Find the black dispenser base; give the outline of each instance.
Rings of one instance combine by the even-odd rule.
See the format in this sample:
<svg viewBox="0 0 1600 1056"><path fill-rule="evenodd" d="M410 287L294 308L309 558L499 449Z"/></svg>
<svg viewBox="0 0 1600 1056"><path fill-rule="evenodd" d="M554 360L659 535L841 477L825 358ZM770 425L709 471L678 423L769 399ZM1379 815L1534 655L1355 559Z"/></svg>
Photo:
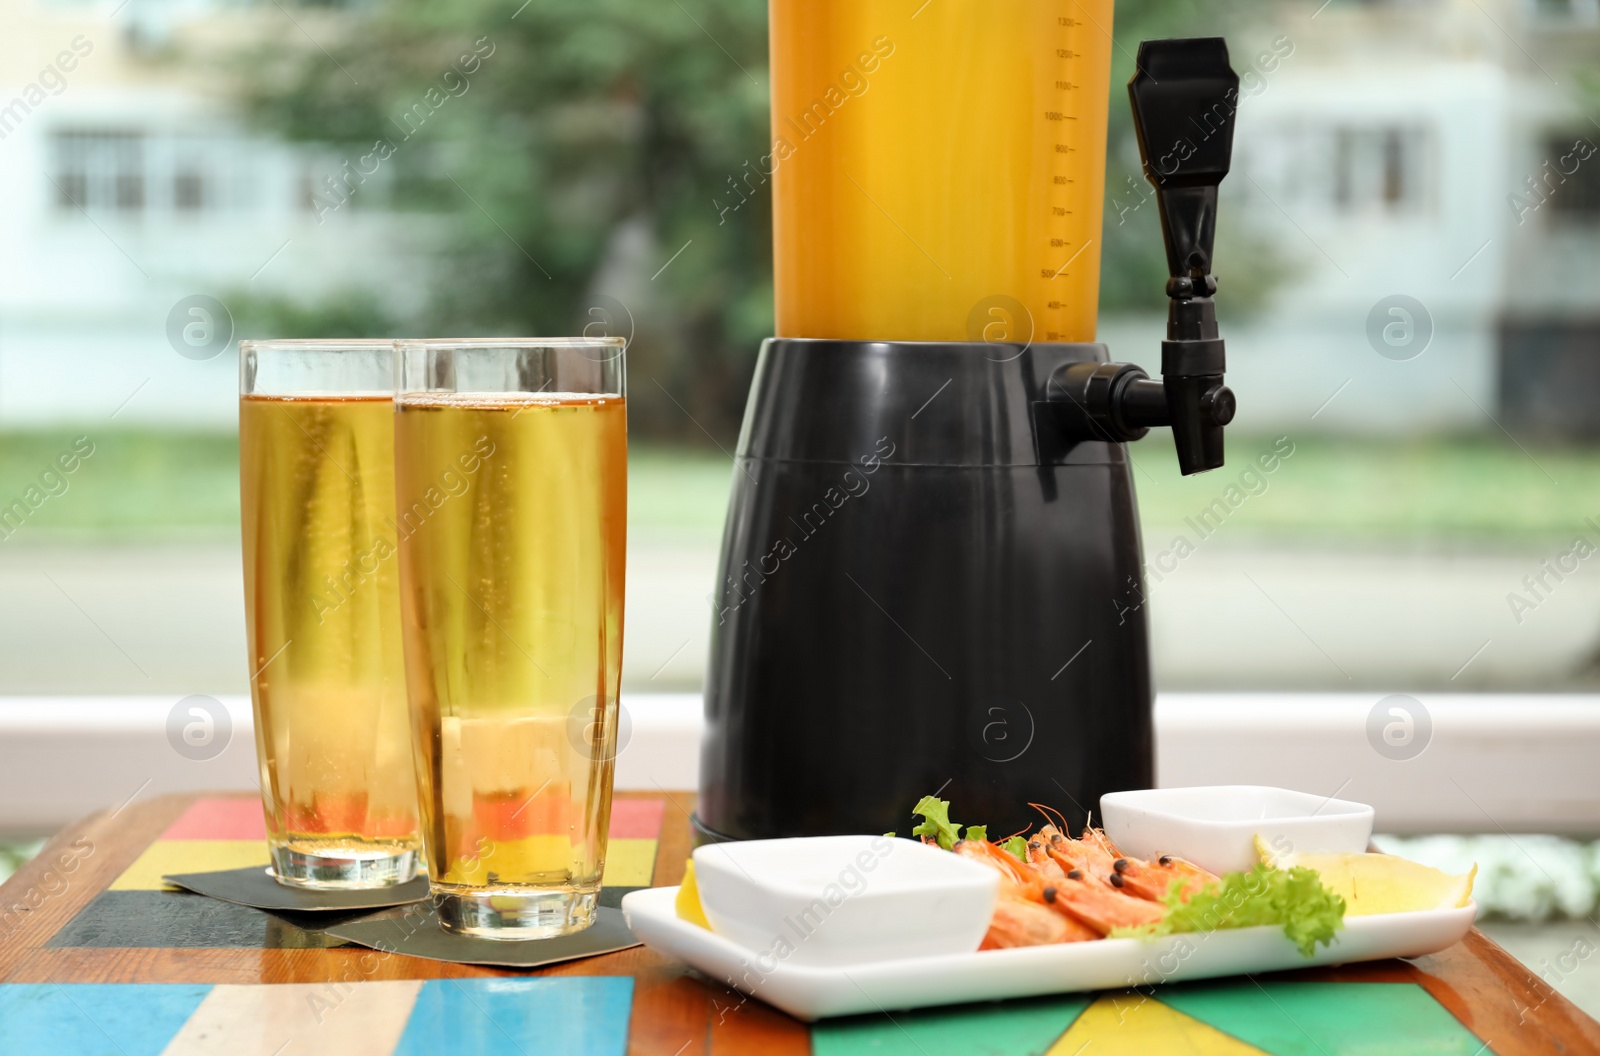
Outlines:
<svg viewBox="0 0 1600 1056"><path fill-rule="evenodd" d="M910 809L923 794L938 793L963 823L986 823L995 839L1041 821L1028 803L1047 804L1080 826L1105 792L1153 784L1152 697L1139 530L1129 460L1121 442L1065 440L1051 379L1068 364L1107 361L1105 346L771 339L762 348L740 438L713 612L696 834L714 840L910 830Z"/></svg>

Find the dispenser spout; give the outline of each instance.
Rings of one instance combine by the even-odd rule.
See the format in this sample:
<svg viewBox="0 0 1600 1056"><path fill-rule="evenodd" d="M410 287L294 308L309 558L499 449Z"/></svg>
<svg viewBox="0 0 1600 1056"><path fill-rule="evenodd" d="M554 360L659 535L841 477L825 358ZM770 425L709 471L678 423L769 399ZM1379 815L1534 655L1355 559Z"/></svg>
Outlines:
<svg viewBox="0 0 1600 1056"><path fill-rule="evenodd" d="M1138 50L1137 71L1128 88L1145 175L1156 189L1170 277L1166 287L1169 303L1167 338L1162 345L1162 370L1167 409L1182 473L1187 475L1222 466L1224 457L1223 430L1237 409L1233 394L1223 383L1226 353L1216 325L1213 297L1217 287L1211 271L1216 223L1218 186L1229 170L1239 84L1222 37L1144 41Z"/></svg>
<svg viewBox="0 0 1600 1056"><path fill-rule="evenodd" d="M1153 381L1140 367L1124 363L1076 363L1063 368L1050 382L1057 427L1067 439L1137 441L1155 426L1171 426L1182 474L1189 475L1222 466L1224 459L1223 430L1237 411L1234 393L1224 384L1225 346L1218 333L1213 299L1218 284L1211 273L1219 183L1229 170L1239 79L1230 67L1225 41L1218 37L1142 41L1129 91L1145 175L1156 189L1170 277L1165 287L1169 300L1167 338L1162 344L1162 381Z"/></svg>

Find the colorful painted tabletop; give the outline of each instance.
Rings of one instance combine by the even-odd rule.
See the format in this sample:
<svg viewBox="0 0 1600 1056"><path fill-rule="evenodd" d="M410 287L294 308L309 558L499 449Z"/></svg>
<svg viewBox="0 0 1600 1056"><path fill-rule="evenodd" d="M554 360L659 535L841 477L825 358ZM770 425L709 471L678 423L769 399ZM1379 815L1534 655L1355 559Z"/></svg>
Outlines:
<svg viewBox="0 0 1600 1056"><path fill-rule="evenodd" d="M642 947L525 973L427 961L345 945L303 918L288 919L164 887L165 874L266 864L261 815L253 797L159 798L93 817L60 834L0 892L0 1052L122 1056L217 1053L270 1056L320 1052L380 1056L399 1053L642 1054L814 1053L818 1056L1074 1056L1106 1053L1293 1054L1600 1052L1600 1027L1480 934L1431 957L1147 989L875 1014L806 1025ZM688 850L691 795L664 792L619 795L613 813L603 903L613 905L631 888L678 882Z"/></svg>

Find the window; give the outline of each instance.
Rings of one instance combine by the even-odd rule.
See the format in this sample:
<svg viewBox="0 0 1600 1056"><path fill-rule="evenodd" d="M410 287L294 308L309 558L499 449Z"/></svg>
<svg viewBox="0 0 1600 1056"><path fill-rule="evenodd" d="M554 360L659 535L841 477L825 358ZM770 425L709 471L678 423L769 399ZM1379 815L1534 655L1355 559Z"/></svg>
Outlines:
<svg viewBox="0 0 1600 1056"><path fill-rule="evenodd" d="M223 184L231 163L240 153L227 140L212 136L198 135L180 135L175 137L163 137L157 157L151 159L151 182L170 187L170 207L178 213L193 213L222 206L226 196Z"/></svg>
<svg viewBox="0 0 1600 1056"><path fill-rule="evenodd" d="M178 169L173 180L173 195L175 207L182 211L193 211L201 209L205 203L205 185L202 173L196 168L187 167Z"/></svg>
<svg viewBox="0 0 1600 1056"><path fill-rule="evenodd" d="M1543 28L1557 28L1576 25L1593 26L1600 22L1600 4L1595 0L1527 0L1527 9L1535 26Z"/></svg>
<svg viewBox="0 0 1600 1056"><path fill-rule="evenodd" d="M1345 213L1402 212L1418 209L1424 200L1425 151L1426 137L1421 129L1399 126L1341 127L1334 131L1333 169L1333 201L1338 211Z"/></svg>
<svg viewBox="0 0 1600 1056"><path fill-rule="evenodd" d="M141 210L145 207L144 136L138 132L102 130L74 130L51 133L51 179L55 185L55 204L60 210L107 209L129 212Z"/></svg>
<svg viewBox="0 0 1600 1056"><path fill-rule="evenodd" d="M1425 210L1434 197L1433 132L1427 125L1377 121L1362 122L1354 114L1331 116L1317 122L1279 122L1254 131L1237 146L1240 155L1234 167L1246 173L1283 206L1309 212L1396 220Z"/></svg>
<svg viewBox="0 0 1600 1056"><path fill-rule="evenodd" d="M192 220L204 215L211 221L223 220L216 213L255 208L261 204L260 183L275 173L273 150L258 140L243 138L225 125L195 132L159 127L140 129L61 127L50 132L47 139L49 190L57 212L75 212L79 207L95 215L118 214L174 215Z"/></svg>
<svg viewBox="0 0 1600 1056"><path fill-rule="evenodd" d="M1551 160L1542 173L1551 181L1559 181L1550 189L1549 204L1554 224L1600 221L1600 146L1593 137L1579 132L1571 134L1552 134L1544 141L1545 157Z"/></svg>

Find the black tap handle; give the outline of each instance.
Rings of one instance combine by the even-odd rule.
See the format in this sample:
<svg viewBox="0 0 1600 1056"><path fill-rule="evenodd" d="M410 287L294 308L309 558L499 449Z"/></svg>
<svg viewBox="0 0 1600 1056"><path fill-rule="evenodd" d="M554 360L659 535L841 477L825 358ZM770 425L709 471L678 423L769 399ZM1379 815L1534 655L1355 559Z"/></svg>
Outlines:
<svg viewBox="0 0 1600 1056"><path fill-rule="evenodd" d="M1221 37L1146 41L1139 46L1136 75L1129 81L1129 95L1146 176L1156 188L1169 267L1169 317L1167 337L1162 346L1162 381L1181 472L1187 475L1222 466L1224 459L1223 428L1234 416L1236 399L1224 383L1225 347L1218 333L1212 296L1217 291L1212 269L1218 186L1229 170L1240 79L1230 67L1226 44Z"/></svg>
<svg viewBox="0 0 1600 1056"><path fill-rule="evenodd" d="M1062 437L1120 442L1138 440L1152 427L1170 425L1183 475L1220 467L1224 460L1223 427L1231 421L1237 408L1233 392L1224 384L1225 346L1219 335L1212 298L1217 286L1211 269L1219 184L1229 170L1239 79L1229 66L1226 44L1220 37L1142 41L1129 91L1146 176L1156 188L1169 266L1167 339L1162 343L1162 381L1152 381L1139 367L1124 363L1074 363L1060 369L1051 381L1052 410Z"/></svg>
<svg viewBox="0 0 1600 1056"><path fill-rule="evenodd" d="M1211 271L1217 207L1217 187L1229 170L1240 79L1229 65L1226 43L1221 37L1145 41L1139 44L1137 70L1128 87L1137 138L1146 177L1156 189L1171 277L1188 278L1198 286L1193 292L1203 296L1213 292L1206 280Z"/></svg>

